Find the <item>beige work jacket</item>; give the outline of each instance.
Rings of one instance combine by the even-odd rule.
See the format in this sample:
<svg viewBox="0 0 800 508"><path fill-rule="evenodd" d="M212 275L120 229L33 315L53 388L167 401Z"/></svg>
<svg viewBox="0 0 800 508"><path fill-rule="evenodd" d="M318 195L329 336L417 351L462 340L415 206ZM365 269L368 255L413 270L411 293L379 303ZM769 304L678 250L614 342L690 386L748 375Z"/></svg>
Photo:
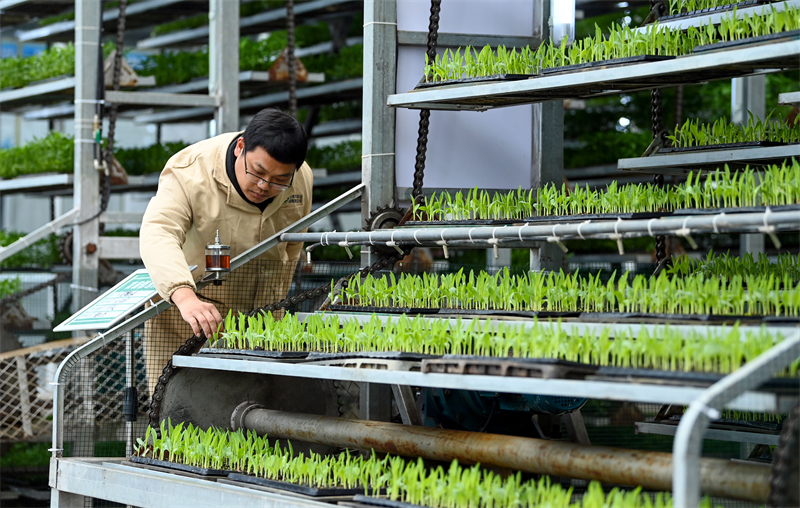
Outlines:
<svg viewBox="0 0 800 508"><path fill-rule="evenodd" d="M308 214L311 209L313 176L309 166L304 163L295 175L292 187L279 194L263 212L242 198L231 183L226 173L226 156L229 145L240 133L226 133L187 147L170 158L160 176L157 194L148 205L140 232L140 251L142 259L161 297L169 300L176 289L183 287L196 289L194 281L202 277L205 269L204 247L214 243L215 233L219 229L222 243L230 245L232 259ZM276 261L294 268L302 250L302 243L281 243L258 258L264 268ZM194 271L189 271L190 265L198 265Z"/></svg>

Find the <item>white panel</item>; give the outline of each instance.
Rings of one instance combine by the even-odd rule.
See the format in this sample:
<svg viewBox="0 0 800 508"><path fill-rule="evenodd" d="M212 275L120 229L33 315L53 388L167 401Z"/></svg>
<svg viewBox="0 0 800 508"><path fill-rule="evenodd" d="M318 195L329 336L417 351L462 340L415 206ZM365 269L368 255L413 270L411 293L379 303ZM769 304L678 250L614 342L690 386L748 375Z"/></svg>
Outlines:
<svg viewBox="0 0 800 508"><path fill-rule="evenodd" d="M431 114L425 173L425 187L436 188L459 188L476 187L499 189L530 188L532 125L532 106L518 106L481 112L457 112L435 111ZM419 110L398 109L396 117L396 164L397 186L402 187L412 187L419 121ZM421 47L400 47L398 54L398 72L397 89L398 93L413 89L423 72L425 50Z"/></svg>
<svg viewBox="0 0 800 508"><path fill-rule="evenodd" d="M439 32L499 35L530 36L533 32L533 0L442 0ZM430 12L430 0L397 0L397 8L398 30L427 32Z"/></svg>

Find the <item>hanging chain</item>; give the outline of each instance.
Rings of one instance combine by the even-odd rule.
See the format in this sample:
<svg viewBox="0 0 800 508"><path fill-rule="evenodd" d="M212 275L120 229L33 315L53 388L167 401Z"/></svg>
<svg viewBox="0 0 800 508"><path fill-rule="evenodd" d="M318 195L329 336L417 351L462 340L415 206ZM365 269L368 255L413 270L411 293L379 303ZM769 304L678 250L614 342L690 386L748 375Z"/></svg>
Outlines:
<svg viewBox="0 0 800 508"><path fill-rule="evenodd" d="M662 135L663 125L663 106L662 93L660 89L653 89L651 93L652 97L652 126L653 138L656 139ZM667 256L666 250L667 246L666 237L663 235L658 235L655 237L656 243L656 263L662 262ZM654 184L660 186L664 186L664 178L663 174L658 174L654 176Z"/></svg>
<svg viewBox="0 0 800 508"><path fill-rule="evenodd" d="M420 113L418 136L417 153L415 161L415 167L412 191L412 199L416 202L421 199L424 175L430 119L430 109L422 109ZM438 37L441 4L441 0L431 0L431 3L427 49L426 53L430 62L433 62L436 57L436 49Z"/></svg>
<svg viewBox="0 0 800 508"><path fill-rule="evenodd" d="M297 117L297 68L295 58L295 23L294 0L287 0L286 5L287 25L287 51L286 55L287 59L289 79L289 99L288 104L289 114L293 117Z"/></svg>

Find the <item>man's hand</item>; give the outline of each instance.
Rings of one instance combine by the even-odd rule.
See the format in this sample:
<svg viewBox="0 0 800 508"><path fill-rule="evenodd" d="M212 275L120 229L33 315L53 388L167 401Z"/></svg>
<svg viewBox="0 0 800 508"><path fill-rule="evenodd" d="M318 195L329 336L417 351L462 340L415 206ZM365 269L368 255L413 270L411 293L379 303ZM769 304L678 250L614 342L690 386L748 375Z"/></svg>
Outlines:
<svg viewBox="0 0 800 508"><path fill-rule="evenodd" d="M223 319L216 308L213 304L200 301L192 289L187 287L183 287L175 291L172 295L172 300L180 310L182 317L191 327L195 335L200 336L201 329L205 334L206 338L211 338L214 332L216 332Z"/></svg>

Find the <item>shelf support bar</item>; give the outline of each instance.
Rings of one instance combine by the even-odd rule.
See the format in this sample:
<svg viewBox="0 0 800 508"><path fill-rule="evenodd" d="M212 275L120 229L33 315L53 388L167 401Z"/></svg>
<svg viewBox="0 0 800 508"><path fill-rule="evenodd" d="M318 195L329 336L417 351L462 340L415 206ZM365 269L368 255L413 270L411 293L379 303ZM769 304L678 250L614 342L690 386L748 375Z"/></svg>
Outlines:
<svg viewBox="0 0 800 508"><path fill-rule="evenodd" d="M239 130L239 40L240 36L239 23L239 2L224 0L211 0L209 7L209 95L219 97L220 105L216 107L214 116L215 130L214 135Z"/></svg>
<svg viewBox="0 0 800 508"><path fill-rule="evenodd" d="M700 458L704 435L712 419L718 418L719 412L726 404L747 391L755 389L800 357L800 331L782 341L755 359L711 386L689 405L678 426L673 446L673 494L674 506L689 508L697 507L700 499Z"/></svg>
<svg viewBox="0 0 800 508"><path fill-rule="evenodd" d="M396 0L366 0L364 7L364 65L362 144L362 181L366 186L361 202L362 206L362 228L366 228L366 219L379 207L398 203L392 203L395 197L395 109L387 106L387 96L396 93L397 42L397 9ZM368 266L378 259L366 246L362 251L361 266Z"/></svg>

